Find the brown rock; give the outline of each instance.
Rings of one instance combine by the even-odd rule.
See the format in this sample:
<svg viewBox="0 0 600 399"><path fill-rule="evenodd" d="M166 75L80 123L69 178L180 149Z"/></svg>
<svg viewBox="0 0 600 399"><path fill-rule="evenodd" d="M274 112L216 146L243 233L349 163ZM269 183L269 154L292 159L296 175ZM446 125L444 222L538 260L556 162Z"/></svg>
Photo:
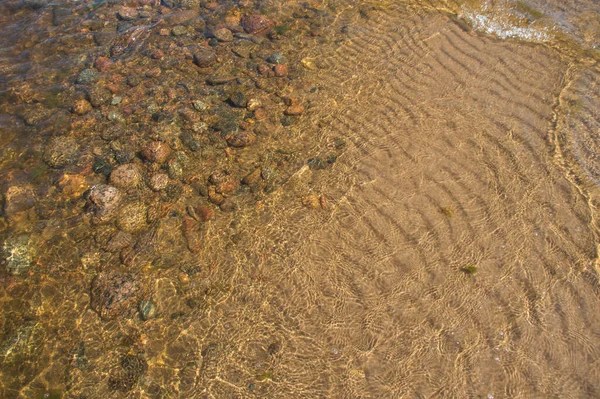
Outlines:
<svg viewBox="0 0 600 399"><path fill-rule="evenodd" d="M233 34L229 29L225 28L220 28L222 29L217 29L213 34L216 39L221 42L230 42L234 40Z"/></svg>
<svg viewBox="0 0 600 399"><path fill-rule="evenodd" d="M198 66L204 68L210 67L217 61L217 57L216 53L212 50L208 49L201 49L194 52L193 55L194 63Z"/></svg>
<svg viewBox="0 0 600 399"><path fill-rule="evenodd" d="M213 184L208 187L208 197L211 202L217 205L218 205L222 204L225 199L225 197L221 194L216 192L216 188Z"/></svg>
<svg viewBox="0 0 600 399"><path fill-rule="evenodd" d="M81 197L85 191L89 188L84 176L79 174L71 175L67 174L63 174L58 181L58 185L61 189L63 194L67 197L73 199Z"/></svg>
<svg viewBox="0 0 600 399"><path fill-rule="evenodd" d="M262 169L258 168L254 170L254 171L247 175L242 179L242 183L246 184L247 185L253 185L257 183L261 180L261 170Z"/></svg>
<svg viewBox="0 0 600 399"><path fill-rule="evenodd" d="M241 132L230 134L226 136L226 140L228 144L232 147L240 148L245 147L252 145L256 142L256 137L253 133L246 131L241 131Z"/></svg>
<svg viewBox="0 0 600 399"><path fill-rule="evenodd" d="M266 31L270 29L274 26L274 22L264 16L255 14L256 15L248 15L244 16L241 20L241 24L244 29L247 33L253 34L262 32Z"/></svg>
<svg viewBox="0 0 600 399"><path fill-rule="evenodd" d="M150 188L154 191L158 191L162 190L166 188L169 182L169 177L167 174L163 173L159 173L154 175L149 179L148 184Z"/></svg>
<svg viewBox="0 0 600 399"><path fill-rule="evenodd" d="M295 116L303 114L304 110L304 107L301 105L293 105L289 107L284 111L285 116L286 115L291 116Z"/></svg>
<svg viewBox="0 0 600 399"><path fill-rule="evenodd" d="M101 56L96 59L95 64L96 69L103 73L109 71L113 68L114 64L114 63L110 58Z"/></svg>
<svg viewBox="0 0 600 399"><path fill-rule="evenodd" d="M161 164L167 161L171 154L171 150L168 144L162 142L156 141L147 144L144 148L141 153L144 158L152 162Z"/></svg>
<svg viewBox="0 0 600 399"><path fill-rule="evenodd" d="M264 65L259 65L257 68L258 73L263 76L270 77L274 76L275 74L273 70L267 65L263 64Z"/></svg>
<svg viewBox="0 0 600 399"><path fill-rule="evenodd" d="M135 8L127 7L122 7L118 10L117 15L117 17L122 20L127 21L129 21L138 18L139 13L138 12Z"/></svg>
<svg viewBox="0 0 600 399"><path fill-rule="evenodd" d="M196 208L196 213L200 219L201 220L205 222L210 221L215 219L216 214L214 210L214 209L209 206L205 205L201 205Z"/></svg>
<svg viewBox="0 0 600 399"><path fill-rule="evenodd" d="M287 76L289 72L288 67L286 64L278 64L274 66L274 73L276 77L285 77Z"/></svg>
<svg viewBox="0 0 600 399"><path fill-rule="evenodd" d="M17 214L31 209L35 204L36 198L32 187L28 186L10 186L7 190L4 196L4 214L9 218L11 218Z"/></svg>
<svg viewBox="0 0 600 399"><path fill-rule="evenodd" d="M83 99L76 100L73 106L73 112L78 115L83 115L87 113L92 110L92 106L87 100Z"/></svg>
<svg viewBox="0 0 600 399"><path fill-rule="evenodd" d="M304 196L302 199L302 204L306 207L312 209L316 209L320 207L321 205L319 196L315 194L309 194L311 195Z"/></svg>
<svg viewBox="0 0 600 399"><path fill-rule="evenodd" d="M147 227L147 216L148 208L142 203L131 203L124 206L119 213L116 220L118 229L130 233L135 233Z"/></svg>
<svg viewBox="0 0 600 399"><path fill-rule="evenodd" d="M125 164L119 166L111 172L109 179L110 183L118 187L127 189L133 187L139 186L142 182L142 175L138 166L134 164Z"/></svg>
<svg viewBox="0 0 600 399"><path fill-rule="evenodd" d="M142 291L142 287L140 281L132 274L114 270L102 272L95 277L91 285L91 300L90 304L93 310L95 310L103 320L111 320L126 313L132 314L136 309L137 303Z"/></svg>
<svg viewBox="0 0 600 399"><path fill-rule="evenodd" d="M263 108L259 108L255 110L254 111L254 118L259 121L261 120L265 120L268 116L268 115L267 111Z"/></svg>
<svg viewBox="0 0 600 399"><path fill-rule="evenodd" d="M102 184L92 187L88 199L93 211L98 214L106 214L115 210L120 202L121 195L118 189L112 186Z"/></svg>

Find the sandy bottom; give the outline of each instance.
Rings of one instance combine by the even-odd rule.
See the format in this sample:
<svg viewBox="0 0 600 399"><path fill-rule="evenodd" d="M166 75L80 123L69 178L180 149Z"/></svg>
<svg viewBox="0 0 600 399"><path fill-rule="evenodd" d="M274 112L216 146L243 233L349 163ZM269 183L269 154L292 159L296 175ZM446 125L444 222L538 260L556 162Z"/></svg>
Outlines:
<svg viewBox="0 0 600 399"><path fill-rule="evenodd" d="M68 386L70 398L125 397L106 386L111 367L118 369L119 344L134 336L148 358L148 369L139 386L126 397L190 398L600 398L600 305L597 258L598 231L593 183L597 178L593 131L597 132L597 67L578 63L552 47L493 37L471 31L444 14L427 8L381 2L384 6L342 7L331 31L340 34L335 46L307 49L305 65L316 70L318 92L326 106L311 110L298 129L320 129L322 152L345 143L345 153L327 170L304 168L234 228L240 233L219 252L210 245L201 255L212 251L199 288L161 278L155 281L156 301L174 314L145 322L142 329L133 322L102 323L90 309L76 322L93 365L84 371L58 368L34 383L39 387ZM312 192L320 207L309 210L310 200L300 201ZM184 320L174 316L181 307L189 312Z"/></svg>

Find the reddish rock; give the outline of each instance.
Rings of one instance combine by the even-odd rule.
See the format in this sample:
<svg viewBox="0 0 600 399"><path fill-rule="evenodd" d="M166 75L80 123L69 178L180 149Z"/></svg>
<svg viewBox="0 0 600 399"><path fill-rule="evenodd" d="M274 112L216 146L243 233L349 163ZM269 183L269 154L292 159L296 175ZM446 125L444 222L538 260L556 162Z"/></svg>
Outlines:
<svg viewBox="0 0 600 399"><path fill-rule="evenodd" d="M263 76L270 77L274 76L274 72L268 65L262 64L264 65L259 65L257 68L258 73Z"/></svg>
<svg viewBox="0 0 600 399"><path fill-rule="evenodd" d="M152 176L149 180L148 184L151 189L155 191L159 191L165 189L167 186L169 182L169 177L167 174L163 173L159 173Z"/></svg>
<svg viewBox="0 0 600 399"><path fill-rule="evenodd" d="M215 219L216 215L214 209L209 206L205 205L201 205L197 207L196 212L198 216L201 220L205 222L210 221Z"/></svg>
<svg viewBox="0 0 600 399"><path fill-rule="evenodd" d="M227 135L226 138L227 143L232 147L240 148L245 147L252 145L256 142L256 135L250 132L246 131L242 131L237 133Z"/></svg>
<svg viewBox="0 0 600 399"><path fill-rule="evenodd" d="M163 50L157 49L151 53L151 58L157 60L159 60L163 58L165 54Z"/></svg>
<svg viewBox="0 0 600 399"><path fill-rule="evenodd" d="M217 205L219 205L223 203L225 199L225 197L221 194L216 192L216 188L213 184L208 187L208 197L211 202Z"/></svg>
<svg viewBox="0 0 600 399"><path fill-rule="evenodd" d="M294 116L300 115L303 114L304 110L304 107L301 105L293 105L289 107L284 111L285 115Z"/></svg>
<svg viewBox="0 0 600 399"><path fill-rule="evenodd" d="M93 310L95 310L103 320L111 320L126 313L132 314L136 309L137 303L142 291L142 287L140 282L133 274L117 271L103 271L95 277L91 285L91 300L90 304Z"/></svg>
<svg viewBox="0 0 600 399"><path fill-rule="evenodd" d="M285 77L287 76L289 72L288 67L286 64L278 64L274 66L274 73L276 77Z"/></svg>
<svg viewBox="0 0 600 399"><path fill-rule="evenodd" d="M263 32L269 30L274 26L274 22L264 16L255 14L256 15L248 15L244 16L241 20L241 24L244 29L247 33L253 34Z"/></svg>
<svg viewBox="0 0 600 399"><path fill-rule="evenodd" d="M111 172L109 180L110 183L118 187L125 188L125 189L138 186L142 183L142 175L138 166L134 164L125 164L119 166Z"/></svg>
<svg viewBox="0 0 600 399"><path fill-rule="evenodd" d="M263 108L259 108L255 110L254 111L254 118L259 121L264 120L268 117L268 115L267 111Z"/></svg>
<svg viewBox="0 0 600 399"><path fill-rule="evenodd" d="M149 161L161 164L168 160L172 152L168 144L162 142L156 141L147 144L144 148L141 153L144 158Z"/></svg>
<svg viewBox="0 0 600 399"><path fill-rule="evenodd" d="M217 57L216 53L212 50L208 49L199 49L193 53L193 57L194 63L198 66L202 68L206 68L211 66L217 61Z"/></svg>
<svg viewBox="0 0 600 399"><path fill-rule="evenodd" d="M95 64L96 69L103 73L109 71L113 68L114 64L114 63L110 58L101 56L96 59Z"/></svg>

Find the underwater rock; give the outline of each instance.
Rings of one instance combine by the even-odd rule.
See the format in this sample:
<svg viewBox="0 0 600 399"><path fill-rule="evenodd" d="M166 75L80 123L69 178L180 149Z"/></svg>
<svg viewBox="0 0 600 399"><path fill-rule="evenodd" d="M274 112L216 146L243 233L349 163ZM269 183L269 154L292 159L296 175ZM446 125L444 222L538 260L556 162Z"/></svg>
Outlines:
<svg viewBox="0 0 600 399"><path fill-rule="evenodd" d="M161 164L165 162L169 158L171 154L171 150L168 144L159 141L155 141L147 144L142 150L141 155L147 160L157 163Z"/></svg>
<svg viewBox="0 0 600 399"><path fill-rule="evenodd" d="M11 236L5 240L2 249L2 259L7 271L11 274L15 275L19 275L27 271L31 266L35 253L34 247L31 244L29 235L25 234L23 235L15 236Z"/></svg>
<svg viewBox="0 0 600 399"><path fill-rule="evenodd" d="M133 233L141 230L147 227L147 207L142 203L131 203L124 206L120 211L117 217L117 227L126 232Z"/></svg>
<svg viewBox="0 0 600 399"><path fill-rule="evenodd" d="M96 311L103 320L110 320L129 311L134 310L138 301L138 297L141 293L141 284L134 274L113 270L111 271L104 271L97 275L92 282L91 287L91 300L90 304L93 310Z"/></svg>
<svg viewBox="0 0 600 399"><path fill-rule="evenodd" d="M100 216L109 214L116 209L120 201L121 197L120 191L116 188L108 185L100 184L91 188L88 199L93 211Z"/></svg>
<svg viewBox="0 0 600 399"><path fill-rule="evenodd" d="M157 308L157 306L155 302L151 300L142 300L139 305L139 310L140 316L142 320L146 321L156 316Z"/></svg>
<svg viewBox="0 0 600 399"><path fill-rule="evenodd" d="M10 186L7 190L4 196L4 215L9 219L13 217L17 214L31 209L35 204L36 198L32 187L28 186Z"/></svg>
<svg viewBox="0 0 600 399"><path fill-rule="evenodd" d="M51 167L56 168L64 167L72 163L78 150L78 143L73 137L63 136L53 136L47 143L43 156L44 161Z"/></svg>
<svg viewBox="0 0 600 399"><path fill-rule="evenodd" d="M245 15L241 20L241 24L244 29L247 33L252 34L263 32L270 29L274 26L274 22L264 16L260 15Z"/></svg>
<svg viewBox="0 0 600 399"><path fill-rule="evenodd" d="M142 182L142 175L138 166L134 164L125 164L119 166L111 172L109 180L111 184L121 188L128 188L135 187L139 186Z"/></svg>

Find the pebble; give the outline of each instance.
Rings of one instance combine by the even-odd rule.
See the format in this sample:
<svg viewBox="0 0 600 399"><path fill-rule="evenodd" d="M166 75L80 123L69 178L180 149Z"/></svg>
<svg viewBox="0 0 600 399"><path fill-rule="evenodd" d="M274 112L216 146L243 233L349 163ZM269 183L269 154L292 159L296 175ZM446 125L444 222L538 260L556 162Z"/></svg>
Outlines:
<svg viewBox="0 0 600 399"><path fill-rule="evenodd" d="M73 112L78 115L83 115L91 111L92 110L92 106L87 100L83 99L76 100L73 106Z"/></svg>
<svg viewBox="0 0 600 399"><path fill-rule="evenodd" d="M321 207L320 197L315 194L311 194L306 196L302 197L302 204L306 207L312 209L316 209L320 207Z"/></svg>
<svg viewBox="0 0 600 399"><path fill-rule="evenodd" d="M117 17L122 20L125 21L130 21L136 19L139 15L138 11L134 8L128 7L122 7L118 10L117 15Z"/></svg>
<svg viewBox="0 0 600 399"><path fill-rule="evenodd" d="M246 108L248 101L245 95L242 91L237 91L230 95L229 101L232 105L239 108Z"/></svg>
<svg viewBox="0 0 600 399"><path fill-rule="evenodd" d="M161 164L167 161L172 153L171 149L168 144L158 141L153 141L155 142L148 143L143 149L141 153L144 158L149 161Z"/></svg>
<svg viewBox="0 0 600 399"><path fill-rule="evenodd" d="M156 316L157 308L157 306L155 302L151 300L142 300L139 305L139 310L141 319L145 321L146 321Z"/></svg>
<svg viewBox="0 0 600 399"><path fill-rule="evenodd" d="M149 179L148 184L150 188L154 191L160 191L166 188L169 182L169 177L167 174L163 173L159 173L154 175Z"/></svg>
<svg viewBox="0 0 600 399"><path fill-rule="evenodd" d="M102 86L96 85L87 90L87 95L88 99L92 106L96 108L106 104L111 100L112 95L109 90Z"/></svg>
<svg viewBox="0 0 600 399"><path fill-rule="evenodd" d="M278 53L273 53L268 57L266 61L272 64L282 64L286 61L285 60L282 54Z"/></svg>
<svg viewBox="0 0 600 399"><path fill-rule="evenodd" d="M301 105L291 105L293 106L289 106L284 112L285 115L291 116L295 116L300 115L304 113L304 107Z"/></svg>
<svg viewBox="0 0 600 399"><path fill-rule="evenodd" d="M211 207L207 205L201 205L196 208L196 213L200 220L206 222L210 221L215 219L216 215L215 210Z"/></svg>
<svg viewBox="0 0 600 399"><path fill-rule="evenodd" d="M25 272L31 267L35 253L35 248L30 243L30 236L26 234L16 236L10 235L4 242L2 248L2 258L6 268L7 272L13 275L19 275Z"/></svg>
<svg viewBox="0 0 600 399"><path fill-rule="evenodd" d="M245 147L253 145L256 141L256 135L250 132L246 131L242 131L240 132L227 135L226 138L227 143L232 147L236 147L238 148Z"/></svg>
<svg viewBox="0 0 600 399"><path fill-rule="evenodd" d="M274 26L274 22L262 15L255 14L253 15L247 15L241 18L241 24L244 29L247 33L252 34L263 32L270 29Z"/></svg>
<svg viewBox="0 0 600 399"><path fill-rule="evenodd" d="M217 60L217 55L213 50L209 49L201 49L193 52L193 57L194 63L198 66L202 68L206 68L212 66Z"/></svg>
<svg viewBox="0 0 600 399"><path fill-rule="evenodd" d="M92 309L97 312L103 320L111 320L135 308L142 287L140 282L134 274L113 270L111 271L104 271L97 275L92 282L91 287L91 299L90 304Z"/></svg>
<svg viewBox="0 0 600 399"><path fill-rule="evenodd" d="M117 208L121 198L120 191L115 187L103 184L92 186L88 199L96 214L101 214L101 215L110 213Z"/></svg>
<svg viewBox="0 0 600 399"><path fill-rule="evenodd" d="M96 59L94 66L102 73L110 71L113 67L114 63L110 58L101 56Z"/></svg>
<svg viewBox="0 0 600 399"><path fill-rule="evenodd" d="M180 25L179 25L172 28L171 33L173 36L182 36L187 34L188 32L188 28L184 26Z"/></svg>
<svg viewBox="0 0 600 399"><path fill-rule="evenodd" d="M11 218L22 212L26 211L34 207L36 201L34 192L32 187L28 186L18 186L14 185L9 187L4 195L4 215Z"/></svg>
<svg viewBox="0 0 600 399"><path fill-rule="evenodd" d="M221 42L230 42L234 40L233 34L230 29L224 28L220 28L222 29L217 29L213 34L216 39Z"/></svg>
<svg viewBox="0 0 600 399"><path fill-rule="evenodd" d="M93 70L89 68L83 70L78 74L76 82L78 84L89 84L95 82L98 78L97 73Z"/></svg>
<svg viewBox="0 0 600 399"><path fill-rule="evenodd" d="M44 161L51 167L56 168L60 168L69 165L73 162L78 150L78 143L73 137L65 136L54 136L47 142L43 157Z"/></svg>
<svg viewBox="0 0 600 399"><path fill-rule="evenodd" d="M207 108L208 110L208 105L204 102L199 100L195 100L192 104L195 110L196 109L198 111L205 111Z"/></svg>
<svg viewBox="0 0 600 399"><path fill-rule="evenodd" d="M274 73L276 77L285 77L287 76L289 72L287 64L278 64L274 66Z"/></svg>
<svg viewBox="0 0 600 399"><path fill-rule="evenodd" d="M167 167L168 175L171 179L176 180L180 179L183 175L183 169L180 163L176 161L169 161Z"/></svg>
<svg viewBox="0 0 600 399"><path fill-rule="evenodd" d="M140 170L138 166L134 164L124 164L119 166L110 173L109 183L115 186L126 189L134 187L138 187L142 182L142 175Z"/></svg>
<svg viewBox="0 0 600 399"><path fill-rule="evenodd" d="M142 203L135 202L126 205L121 209L116 219L118 228L123 231L130 233L134 233L142 230L147 227L147 207Z"/></svg>

